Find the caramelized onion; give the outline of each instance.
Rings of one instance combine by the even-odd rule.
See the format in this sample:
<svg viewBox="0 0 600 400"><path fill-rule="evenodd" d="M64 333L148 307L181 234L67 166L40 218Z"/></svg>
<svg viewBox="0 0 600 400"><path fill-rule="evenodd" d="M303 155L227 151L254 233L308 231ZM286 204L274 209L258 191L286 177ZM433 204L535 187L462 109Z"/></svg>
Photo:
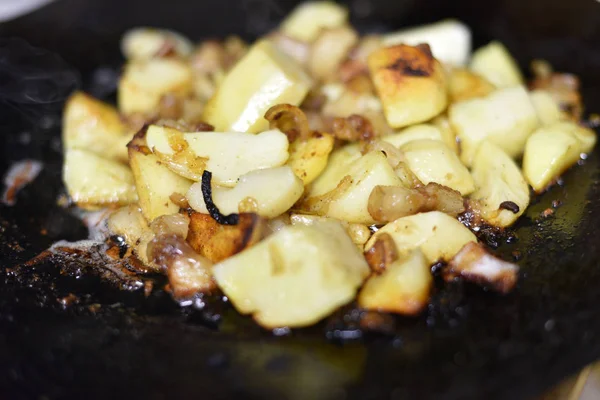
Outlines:
<svg viewBox="0 0 600 400"><path fill-rule="evenodd" d="M352 183L352 178L348 175L341 180L335 188L328 192L321 195L308 198L301 203L300 209L304 212L319 215L326 215L329 208L330 203L344 193Z"/></svg>
<svg viewBox="0 0 600 400"><path fill-rule="evenodd" d="M489 287L501 293L508 293L513 289L517 281L519 268L517 265L498 259L487 251L481 244L470 242L463 247L453 258L443 272L443 276L446 281L454 280L457 277L461 277L468 281Z"/></svg>
<svg viewBox="0 0 600 400"><path fill-rule="evenodd" d="M402 162L406 161L405 157L401 150L390 143L380 140L375 140L368 142L364 143L361 149L362 155L372 151L380 151L385 154L390 165L395 168Z"/></svg>
<svg viewBox="0 0 600 400"><path fill-rule="evenodd" d="M580 82L577 76L567 73L560 73L554 72L550 64L542 60L536 60L532 62L531 67L535 77L530 83L530 89L541 89L545 90L550 94L563 110L569 114L573 119L578 121L581 117L583 113L583 107L581 95L579 90L580 86Z"/></svg>
<svg viewBox="0 0 600 400"><path fill-rule="evenodd" d="M290 142L294 141L296 138L307 139L311 136L311 132L307 117L301 109L295 106L288 104L279 104L270 108L263 117L269 121L271 129L278 129L286 134Z"/></svg>
<svg viewBox="0 0 600 400"><path fill-rule="evenodd" d="M333 120L332 133L336 138L347 141L370 141L376 136L371 122L366 118L360 115L354 114L346 118L338 117Z"/></svg>
<svg viewBox="0 0 600 400"><path fill-rule="evenodd" d="M397 248L393 239L389 233L383 233L378 236L373 246L365 252L365 258L372 271L378 274L382 273L388 266L398 259L398 255Z"/></svg>
<svg viewBox="0 0 600 400"><path fill-rule="evenodd" d="M164 215L154 219L150 225L150 228L156 236L167 235L175 235L183 238L184 240L187 236L190 219L186 214L171 214L169 215Z"/></svg>
<svg viewBox="0 0 600 400"><path fill-rule="evenodd" d="M196 253L182 237L175 234L164 234L156 237L149 243L147 251L149 260L159 266L161 270L165 272L169 280L169 284L171 288L173 297L177 299L183 299L191 297L196 294L202 292L211 292L216 286L213 280L211 271L212 263L206 258Z"/></svg>

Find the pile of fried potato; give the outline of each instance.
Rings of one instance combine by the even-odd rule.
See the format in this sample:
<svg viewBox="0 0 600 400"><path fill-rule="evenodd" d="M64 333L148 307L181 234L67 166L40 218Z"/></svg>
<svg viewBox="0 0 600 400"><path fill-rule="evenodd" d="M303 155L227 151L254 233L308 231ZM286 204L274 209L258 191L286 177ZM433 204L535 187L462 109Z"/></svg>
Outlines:
<svg viewBox="0 0 600 400"><path fill-rule="evenodd" d="M477 223L503 228L513 225L530 204L530 191L543 192L595 145L597 135L580 123L582 108L576 76L554 72L546 62L534 63L535 80L526 83L513 57L501 43L493 42L472 53L469 29L454 19L383 35L360 36L348 23L348 10L334 3L318 2L301 4L272 32L250 46L237 37L193 43L178 33L141 27L127 32L122 41L122 51L127 60L119 84L117 108L82 93L73 93L64 110L64 182L74 204L85 209L114 208L107 222L111 234L120 236L138 259L150 269L166 273L173 296L179 300L220 290L241 314L249 314L265 328L312 325L355 298L360 308L415 316L427 306L433 284L431 264L444 262L443 278L470 280L505 294L514 288L519 267L493 257L458 218L467 211Z"/></svg>

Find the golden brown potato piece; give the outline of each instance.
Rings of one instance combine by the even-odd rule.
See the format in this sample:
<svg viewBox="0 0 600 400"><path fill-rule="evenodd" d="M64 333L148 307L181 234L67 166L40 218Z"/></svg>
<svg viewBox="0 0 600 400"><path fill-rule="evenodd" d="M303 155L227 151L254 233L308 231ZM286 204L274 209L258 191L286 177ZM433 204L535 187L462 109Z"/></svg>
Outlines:
<svg viewBox="0 0 600 400"><path fill-rule="evenodd" d="M465 68L457 68L452 70L449 78L448 87L450 102L455 102L488 95L495 90L495 86L483 77Z"/></svg>
<svg viewBox="0 0 600 400"><path fill-rule="evenodd" d="M446 77L443 67L433 56L428 45L408 46L403 44L391 47L383 48L372 53L368 59L369 70L377 92L382 102L387 121L394 129L425 121L434 117L445 109L447 104Z"/></svg>
<svg viewBox="0 0 600 400"><path fill-rule="evenodd" d="M298 139L291 143L289 149L290 156L287 163L293 170L296 175L303 181L304 185L308 185L317 178L326 167L329 156L333 149L334 143L334 139L332 135L323 133L314 136L306 140Z"/></svg>
<svg viewBox="0 0 600 400"><path fill-rule="evenodd" d="M267 224L267 220L256 214L250 213L243 213L239 214L239 223L236 225L221 225L208 214L194 212L190 214L190 224L187 241L195 251L213 262L219 262L257 243L265 236Z"/></svg>

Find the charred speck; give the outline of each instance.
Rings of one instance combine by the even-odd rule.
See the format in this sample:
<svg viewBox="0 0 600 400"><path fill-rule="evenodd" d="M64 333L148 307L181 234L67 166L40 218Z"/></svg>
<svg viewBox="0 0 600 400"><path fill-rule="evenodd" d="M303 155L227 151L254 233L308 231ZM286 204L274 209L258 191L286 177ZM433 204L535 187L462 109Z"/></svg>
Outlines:
<svg viewBox="0 0 600 400"><path fill-rule="evenodd" d="M211 217L220 224L225 225L237 225L239 222L239 214L223 215L219 210L212 200L212 190L211 186L212 174L210 171L204 170L202 177L201 188L203 196L204 201L206 205L208 211Z"/></svg>
<svg viewBox="0 0 600 400"><path fill-rule="evenodd" d="M510 211L515 214L519 213L520 209L518 205L515 203L511 201L505 201L501 203L500 203L499 207L500 209L504 209Z"/></svg>
<svg viewBox="0 0 600 400"><path fill-rule="evenodd" d="M128 248L128 246L123 237L116 235L112 235L110 238L111 241L116 244L119 249L119 258L124 258L127 252Z"/></svg>
<svg viewBox="0 0 600 400"><path fill-rule="evenodd" d="M404 59L400 58L386 68L388 69L395 70L400 72L404 75L409 76L417 76L426 77L431 75L431 68L428 68L428 66L421 65L417 60L413 59Z"/></svg>

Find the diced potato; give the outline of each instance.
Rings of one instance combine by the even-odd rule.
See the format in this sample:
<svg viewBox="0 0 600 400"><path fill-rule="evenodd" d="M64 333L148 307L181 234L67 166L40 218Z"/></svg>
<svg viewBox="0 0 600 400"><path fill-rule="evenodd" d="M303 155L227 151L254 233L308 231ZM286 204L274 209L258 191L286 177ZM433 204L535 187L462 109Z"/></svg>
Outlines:
<svg viewBox="0 0 600 400"><path fill-rule="evenodd" d="M506 227L512 225L523 213L529 204L529 187L516 163L502 150L497 146L485 140L480 146L475 155L472 167L472 174L477 187L477 191L471 194L471 198L478 201L480 214L489 224L500 227Z"/></svg>
<svg viewBox="0 0 600 400"><path fill-rule="evenodd" d="M408 315L415 315L419 313L427 306L433 284L433 279L429 264L421 251L416 249L404 257L397 260L390 265L380 274L375 274L366 281L357 298L359 307L366 309Z"/></svg>
<svg viewBox="0 0 600 400"><path fill-rule="evenodd" d="M146 139L148 147L172 170L182 176L195 181L200 181L205 168L212 172L214 184L230 187L235 186L240 176L255 170L279 166L283 165L288 159L288 140L285 134L277 130L266 131L256 135L247 133L235 132L222 133L218 132L205 132L185 133L172 128L151 125L147 130Z"/></svg>
<svg viewBox="0 0 600 400"><path fill-rule="evenodd" d="M308 197L300 204L300 209L310 213L327 216L354 223L371 224L376 222L368 211L368 200L371 192L375 186L380 185L394 186L401 185L401 182L383 153L379 151L371 151L350 164L344 172L344 176L331 191L320 196ZM313 196L311 191L308 196Z"/></svg>
<svg viewBox="0 0 600 400"><path fill-rule="evenodd" d="M476 50L471 60L470 67L474 72L482 76L494 85L499 88L509 87L523 84L524 80L517 64L513 57L502 43L494 41L487 45Z"/></svg>
<svg viewBox="0 0 600 400"><path fill-rule="evenodd" d="M296 175L303 181L304 185L308 185L316 179L327 166L329 155L333 151L334 140L333 136L328 134L320 134L305 140L298 139L291 143L289 147L289 158L287 163L293 170Z"/></svg>
<svg viewBox="0 0 600 400"><path fill-rule="evenodd" d="M510 156L515 158L521 155L528 137L537 127L539 123L535 110L524 87L518 86L496 90L484 98L468 100L452 104L449 109L449 120L461 142L461 159L467 166L471 165L473 157L480 143L486 139L501 147Z"/></svg>
<svg viewBox="0 0 600 400"><path fill-rule="evenodd" d="M426 45L413 47L405 45L392 46L372 52L368 59L369 70L377 92L382 102L384 111L388 124L394 128L398 128L425 121L434 117L443 111L447 106L446 75L441 64L434 58Z"/></svg>
<svg viewBox="0 0 600 400"><path fill-rule="evenodd" d="M135 246L142 236L145 233L150 230L148 224L141 211L140 207L136 204L123 207L112 213L108 219L107 224L109 229L112 234L118 235L124 239L129 246Z"/></svg>
<svg viewBox="0 0 600 400"><path fill-rule="evenodd" d="M162 215L169 214L178 212L179 208L169 197L174 193L185 194L193 182L178 175L177 175L160 162L156 155L130 144L129 149L129 159L134 178L140 205L144 216L149 222Z"/></svg>
<svg viewBox="0 0 600 400"><path fill-rule="evenodd" d="M146 115L150 115L156 111L162 97L167 94L179 97L186 97L193 92L193 77L191 66L183 60L172 58L156 58L145 61L132 61L126 64L124 72L119 83L118 98L119 110L125 114L140 113Z"/></svg>
<svg viewBox="0 0 600 400"><path fill-rule="evenodd" d="M323 28L334 28L342 26L348 21L348 10L344 7L329 1L315 1L313 2L306 2L301 4L294 9L281 24L280 28L283 33L288 36L301 41L310 42L315 41Z"/></svg>
<svg viewBox="0 0 600 400"><path fill-rule="evenodd" d="M539 89L531 91L529 95L538 117L542 125L545 126L551 125L558 122L568 120L568 116L560 109L559 105L548 91Z"/></svg>
<svg viewBox="0 0 600 400"><path fill-rule="evenodd" d="M338 71L340 65L346 58L350 50L358 41L358 35L355 30L347 26L324 30L319 36L311 47L311 53L308 62L308 68L312 75L318 79L325 80L334 76Z"/></svg>
<svg viewBox="0 0 600 400"><path fill-rule="evenodd" d="M455 68L450 72L448 87L450 102L456 102L473 98L483 97L489 94L495 90L495 86L486 79L479 75L465 68Z"/></svg>
<svg viewBox="0 0 600 400"><path fill-rule="evenodd" d="M526 179L536 192L542 192L565 171L579 160L580 154L591 152L597 140L596 135L592 130L578 125L572 122L561 122L549 126L540 128L529 138L525 147L525 153L523 159L523 172Z"/></svg>
<svg viewBox="0 0 600 400"><path fill-rule="evenodd" d="M405 156L406 162L411 170L423 184L434 182L453 189L459 191L462 195L466 195L474 191L475 187L473 179L467 168L462 164L458 156L447 146L440 140L423 139L410 142L402 146L401 149Z"/></svg>
<svg viewBox="0 0 600 400"><path fill-rule="evenodd" d="M214 126L217 131L230 131L256 133L267 130L270 126L264 116L267 110L276 104L284 104L299 105L307 94L312 84L311 79L297 62L276 48L273 44L266 40L262 40L255 44L249 51L228 73L214 95L205 107L204 118L207 122Z"/></svg>
<svg viewBox="0 0 600 400"><path fill-rule="evenodd" d="M437 127L439 129L442 136L442 141L449 147L457 154L460 154L457 138L454 130L451 125L447 115L443 114L434 118L430 123Z"/></svg>
<svg viewBox="0 0 600 400"><path fill-rule="evenodd" d="M301 179L297 177L289 166L284 166L273 168L256 170L241 176L237 185L233 188L225 188L212 185L212 200L223 215L238 213L241 202L250 198L256 208L253 212L268 218L274 218L286 212L303 194L304 187ZM186 196L192 208L201 213L208 213L202 192L201 181L191 186Z"/></svg>
<svg viewBox="0 0 600 400"><path fill-rule="evenodd" d="M350 144L337 149L332 152L325 169L309 187L307 193L308 196L320 196L334 189L347 174L351 164L362 157L359 145L355 144Z"/></svg>
<svg viewBox="0 0 600 400"><path fill-rule="evenodd" d="M190 40L178 33L168 30L143 27L128 30L123 36L121 42L121 52L128 60L147 60L158 56L165 55L164 53L171 52L178 56L183 57L190 55L193 49L193 45Z"/></svg>
<svg viewBox="0 0 600 400"><path fill-rule="evenodd" d="M251 213L243 213L239 214L239 221L237 225L224 225L220 224L207 214L197 213L191 213L189 231L187 241L196 252L214 262L219 262L256 244L266 235L267 223L266 219Z"/></svg>
<svg viewBox="0 0 600 400"><path fill-rule="evenodd" d="M404 252L419 248L423 253L430 264L443 260L448 262L467 242L477 242L475 235L457 220L440 211L433 211L400 218L393 222L387 224L376 232L366 244L365 250L369 250L375 243L380 236L386 233L391 236L399 252Z"/></svg>
<svg viewBox="0 0 600 400"><path fill-rule="evenodd" d="M307 326L318 321L354 298L357 289L369 273L368 265L339 223L328 221L309 226L287 226L256 245L214 266L213 271L217 284L241 314L251 314L258 323L266 328Z"/></svg>
<svg viewBox="0 0 600 400"><path fill-rule="evenodd" d="M418 124L403 129L397 133L381 137L381 140L389 143L398 148L399 148L405 144L415 140L429 139L442 141L442 133L438 128L430 124Z"/></svg>
<svg viewBox="0 0 600 400"><path fill-rule="evenodd" d="M468 27L464 24L456 20L449 19L430 24L406 29L396 32L387 34L383 36L383 45L390 46L401 44L415 46L422 43L427 43L431 48L433 55L442 62L458 66L465 65L470 57L471 47L471 33Z"/></svg>
<svg viewBox="0 0 600 400"><path fill-rule="evenodd" d="M65 154L65 160L63 168L63 179L69 195L79 207L88 208L115 206L120 206L136 202L137 198L133 177L129 168L117 161L101 157L89 151L78 149L68 149Z"/></svg>
<svg viewBox="0 0 600 400"><path fill-rule="evenodd" d="M327 221L336 221L340 222L353 242L362 250L365 244L371 236L371 232L368 226L361 224L350 223L333 218L320 216L295 213L291 213L289 217L291 225L296 225L311 226L320 222Z"/></svg>
<svg viewBox="0 0 600 400"><path fill-rule="evenodd" d="M82 92L76 92L69 97L65 108L63 118L63 144L65 149L80 149L92 152L106 158L127 162L128 155L126 146L133 134L121 120L117 110L113 107Z"/></svg>

